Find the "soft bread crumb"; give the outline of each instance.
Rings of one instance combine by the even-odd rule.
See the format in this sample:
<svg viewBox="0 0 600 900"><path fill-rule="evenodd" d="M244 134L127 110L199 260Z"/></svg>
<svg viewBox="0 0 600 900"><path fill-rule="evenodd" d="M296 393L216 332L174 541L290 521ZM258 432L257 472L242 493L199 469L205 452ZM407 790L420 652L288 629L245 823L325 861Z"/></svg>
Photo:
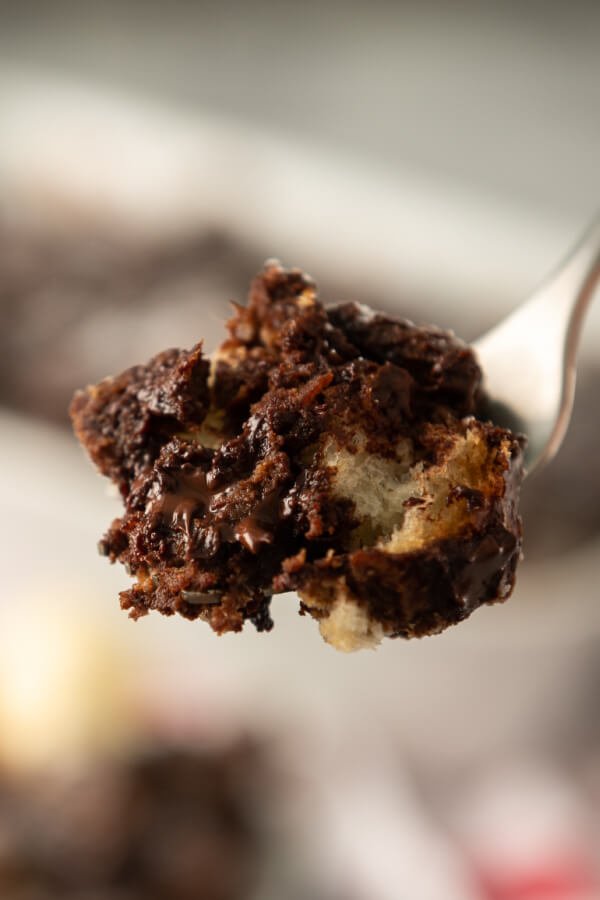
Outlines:
<svg viewBox="0 0 600 900"><path fill-rule="evenodd" d="M455 435L441 462L437 465L414 472L416 479L415 496L428 497L429 503L407 509L403 520L395 527L389 540L382 541L379 546L388 553L404 553L422 549L432 542L454 537L466 527L472 514L465 499L451 499L453 489L466 488L480 492L485 495L504 492L504 484L498 483L497 466L498 451L491 449L481 434L481 426L474 422L464 436ZM501 448L501 452L507 452L507 448Z"/></svg>
<svg viewBox="0 0 600 900"><path fill-rule="evenodd" d="M224 440L224 415L222 411L211 406L202 424L195 429L180 433L178 437L212 449L218 449L222 444Z"/></svg>
<svg viewBox="0 0 600 900"><path fill-rule="evenodd" d="M356 533L357 545L371 545L382 535L390 536L395 527L403 521L405 511L404 502L421 491L421 486L416 482L411 467L415 457L409 440L399 442L395 458L390 459L368 452L363 448L366 441L365 435L360 432L354 440L360 449L353 453L337 444L334 438L327 439L323 462L333 470L333 489L336 496L352 500L357 516L362 521Z"/></svg>
<svg viewBox="0 0 600 900"><path fill-rule="evenodd" d="M510 457L509 440L491 446L485 439L484 426L473 419L462 433L447 434L443 451L435 464L416 463L412 444L405 440L399 442L395 459L366 451L366 436L359 432L353 441L358 450L353 453L338 444L332 435L327 438L322 460L331 468L334 496L352 500L359 523L352 536L352 550L374 548L392 557L425 550L436 543L465 533L478 515L461 491L477 492L483 504L503 495L505 490L503 475ZM318 586L316 591L301 591L304 605L317 616L323 638L337 649L347 652L365 648L375 648L388 631L383 624L370 616L366 606L359 604L342 576L335 582Z"/></svg>
<svg viewBox="0 0 600 900"><path fill-rule="evenodd" d="M469 514L465 500L448 501L452 491L457 485L488 493L498 488L493 474L496 453L487 445L477 422L473 422L464 435L454 434L448 442L443 458L438 464L427 466L420 462L414 463L414 452L410 441L403 440L398 443L396 458L389 459L361 449L366 441L365 435L357 437L358 450L355 454L337 445L334 438L329 438L324 453L324 463L333 469L332 483L335 496L352 500L361 523L355 533L357 546L376 546L390 553L401 553L419 549L432 541L454 536L465 524Z"/></svg>
<svg viewBox="0 0 600 900"><path fill-rule="evenodd" d="M383 626L370 618L366 609L342 595L336 601L330 613L327 617L320 620L319 627L321 635L327 643L342 652L352 652L363 649L375 649L381 641L384 635Z"/></svg>

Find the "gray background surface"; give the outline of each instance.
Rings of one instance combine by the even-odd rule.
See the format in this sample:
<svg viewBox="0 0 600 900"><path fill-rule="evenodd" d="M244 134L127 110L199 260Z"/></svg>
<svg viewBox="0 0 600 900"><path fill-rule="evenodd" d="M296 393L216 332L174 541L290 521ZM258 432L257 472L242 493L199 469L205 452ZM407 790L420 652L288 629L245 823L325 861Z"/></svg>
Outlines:
<svg viewBox="0 0 600 900"><path fill-rule="evenodd" d="M489 2L433 0L407 2L339 0L294 2L226 0L219 2L69 2L8 4L0 1L0 59L4 62L31 65L145 93L155 99L246 120L294 135L309 136L346 156L355 154L386 170L404 163L554 214L589 215L590 197L600 193L600 2Z"/></svg>

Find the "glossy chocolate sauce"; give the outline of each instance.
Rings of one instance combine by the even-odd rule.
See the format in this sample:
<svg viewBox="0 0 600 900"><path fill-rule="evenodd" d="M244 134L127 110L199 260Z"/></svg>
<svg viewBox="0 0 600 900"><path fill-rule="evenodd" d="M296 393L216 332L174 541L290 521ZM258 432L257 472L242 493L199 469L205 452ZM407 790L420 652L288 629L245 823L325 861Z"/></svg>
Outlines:
<svg viewBox="0 0 600 900"><path fill-rule="evenodd" d="M221 542L238 542L252 554L256 554L262 545L273 543L275 528L280 519L280 491L274 491L256 505L252 513L235 522L214 516L213 505L219 501L226 492L209 486L211 481L210 474L199 469L179 473L175 476L173 488L162 493L148 504L147 514L157 528L162 524L182 531L188 540L188 556L193 556L191 549L191 540L194 527L199 530L210 528L217 533Z"/></svg>
<svg viewBox="0 0 600 900"><path fill-rule="evenodd" d="M487 535L474 546L457 576L455 584L455 595L465 610L471 611L481 603L481 596L489 596L490 592L497 593L500 600L512 585L511 579L512 571L506 571L506 565L513 555L517 546L517 539L514 534L503 529Z"/></svg>
<svg viewBox="0 0 600 900"><path fill-rule="evenodd" d="M192 520L200 513L204 512L209 506L214 494L208 487L206 473L200 469L190 472L181 472L176 475L174 489L160 494L160 496L151 501L147 509L147 514L156 526L162 521L166 521L167 525L181 529L190 537Z"/></svg>

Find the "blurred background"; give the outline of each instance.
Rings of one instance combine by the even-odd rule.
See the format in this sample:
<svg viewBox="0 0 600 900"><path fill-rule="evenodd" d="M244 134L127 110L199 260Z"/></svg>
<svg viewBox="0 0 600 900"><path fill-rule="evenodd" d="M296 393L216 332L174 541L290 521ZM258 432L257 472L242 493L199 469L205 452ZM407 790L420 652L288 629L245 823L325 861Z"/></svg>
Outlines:
<svg viewBox="0 0 600 900"><path fill-rule="evenodd" d="M182 898L201 900L587 900L600 897L600 424L600 303L586 323L573 424L559 457L524 487L525 557L514 596L506 606L482 610L459 628L416 643L389 642L372 655L336 656L287 594L274 600L275 632L216 638L204 625L149 617L134 625L117 608L127 576L96 555L96 542L119 507L74 442L65 413L73 390L171 346L189 346L202 336L214 348L232 300L243 301L249 280L269 256L310 271L325 302L357 300L474 338L521 301L569 248L598 208L600 196L600 6L596 3L354 0L227 2L0 2L0 555L0 895L8 900Z"/></svg>

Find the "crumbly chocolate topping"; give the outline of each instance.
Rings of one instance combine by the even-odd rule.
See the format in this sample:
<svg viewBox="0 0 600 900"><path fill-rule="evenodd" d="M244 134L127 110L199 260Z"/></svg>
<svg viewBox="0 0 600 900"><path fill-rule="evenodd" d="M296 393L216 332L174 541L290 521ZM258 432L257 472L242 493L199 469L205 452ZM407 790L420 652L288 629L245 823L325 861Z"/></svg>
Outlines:
<svg viewBox="0 0 600 900"><path fill-rule="evenodd" d="M317 299L315 285L305 274L270 262L252 284L247 307L236 306L228 337L208 365L199 344L188 352L174 350L76 394L71 409L76 433L98 467L120 487L126 510L101 541L101 552L125 565L137 582L121 595L121 605L137 618L151 609L207 620L216 632L238 631L249 618L259 631L272 628L269 606L273 592L299 590L302 610L329 624L322 632L331 643L353 649L353 640L339 639L330 628L351 609L366 637L426 634L462 619L481 603L504 599L510 592L520 551L520 524L516 507L521 467L521 444L512 434L477 419L481 409L481 372L471 350L450 333L391 318L354 303L326 309ZM444 492L445 512L438 510L440 490Z"/></svg>

